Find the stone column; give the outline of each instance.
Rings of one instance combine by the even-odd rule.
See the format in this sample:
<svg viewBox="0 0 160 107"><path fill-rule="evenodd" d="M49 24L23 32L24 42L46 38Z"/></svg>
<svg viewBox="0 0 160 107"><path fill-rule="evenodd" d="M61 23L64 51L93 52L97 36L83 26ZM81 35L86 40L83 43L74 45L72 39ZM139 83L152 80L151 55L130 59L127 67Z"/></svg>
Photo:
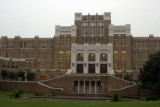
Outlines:
<svg viewBox="0 0 160 107"><path fill-rule="evenodd" d="M97 82L95 82L95 95L97 92Z"/></svg>
<svg viewBox="0 0 160 107"><path fill-rule="evenodd" d="M84 82L84 95L85 93L85 80Z"/></svg>
<svg viewBox="0 0 160 107"><path fill-rule="evenodd" d="M79 93L79 80L78 82L78 95Z"/></svg>

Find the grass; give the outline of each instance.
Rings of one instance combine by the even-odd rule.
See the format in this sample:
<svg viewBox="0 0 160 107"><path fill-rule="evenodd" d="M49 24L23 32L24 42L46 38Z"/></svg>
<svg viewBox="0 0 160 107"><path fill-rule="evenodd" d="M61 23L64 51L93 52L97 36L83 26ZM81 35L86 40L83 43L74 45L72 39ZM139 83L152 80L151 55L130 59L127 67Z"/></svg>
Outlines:
<svg viewBox="0 0 160 107"><path fill-rule="evenodd" d="M56 101L37 100L22 99L10 98L0 98L0 107L105 107L103 106L112 107L160 107L160 101L140 101L124 102L79 102L81 101L73 102Z"/></svg>
<svg viewBox="0 0 160 107"><path fill-rule="evenodd" d="M0 90L0 97L9 96L13 94L15 92L11 91L8 91ZM34 96L36 95L32 93L25 93L21 96L27 96L25 97ZM0 107L1 107L1 106L0 105Z"/></svg>

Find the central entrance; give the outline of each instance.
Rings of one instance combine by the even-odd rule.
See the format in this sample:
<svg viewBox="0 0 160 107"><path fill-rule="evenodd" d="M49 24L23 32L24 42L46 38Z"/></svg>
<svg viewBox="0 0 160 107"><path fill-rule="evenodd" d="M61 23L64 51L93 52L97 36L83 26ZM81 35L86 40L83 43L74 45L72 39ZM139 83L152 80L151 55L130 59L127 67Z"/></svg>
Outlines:
<svg viewBox="0 0 160 107"><path fill-rule="evenodd" d="M100 73L107 73L107 64L101 64L100 67Z"/></svg>
<svg viewBox="0 0 160 107"><path fill-rule="evenodd" d="M89 70L88 68L89 72L90 73L95 73L95 64L89 64Z"/></svg>
<svg viewBox="0 0 160 107"><path fill-rule="evenodd" d="M83 73L83 64L77 64L77 73Z"/></svg>

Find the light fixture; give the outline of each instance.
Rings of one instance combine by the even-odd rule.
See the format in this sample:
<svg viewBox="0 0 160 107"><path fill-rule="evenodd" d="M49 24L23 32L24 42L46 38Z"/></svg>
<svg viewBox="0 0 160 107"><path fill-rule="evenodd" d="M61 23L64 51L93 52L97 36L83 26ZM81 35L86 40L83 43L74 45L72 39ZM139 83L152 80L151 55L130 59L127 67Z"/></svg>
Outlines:
<svg viewBox="0 0 160 107"><path fill-rule="evenodd" d="M72 63L72 66L74 66L74 63Z"/></svg>

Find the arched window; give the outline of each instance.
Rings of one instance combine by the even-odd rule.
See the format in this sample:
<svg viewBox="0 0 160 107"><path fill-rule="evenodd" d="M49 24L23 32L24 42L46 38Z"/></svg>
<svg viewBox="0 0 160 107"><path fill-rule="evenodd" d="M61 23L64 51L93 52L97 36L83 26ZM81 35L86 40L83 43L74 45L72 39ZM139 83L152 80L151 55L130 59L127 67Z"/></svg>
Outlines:
<svg viewBox="0 0 160 107"><path fill-rule="evenodd" d="M83 61L84 59L84 57L82 53L78 53L77 56L77 61Z"/></svg>
<svg viewBox="0 0 160 107"><path fill-rule="evenodd" d="M100 60L103 61L107 61L107 54L106 53L102 53L100 56Z"/></svg>
<svg viewBox="0 0 160 107"><path fill-rule="evenodd" d="M89 55L89 61L95 61L95 54L91 53Z"/></svg>

